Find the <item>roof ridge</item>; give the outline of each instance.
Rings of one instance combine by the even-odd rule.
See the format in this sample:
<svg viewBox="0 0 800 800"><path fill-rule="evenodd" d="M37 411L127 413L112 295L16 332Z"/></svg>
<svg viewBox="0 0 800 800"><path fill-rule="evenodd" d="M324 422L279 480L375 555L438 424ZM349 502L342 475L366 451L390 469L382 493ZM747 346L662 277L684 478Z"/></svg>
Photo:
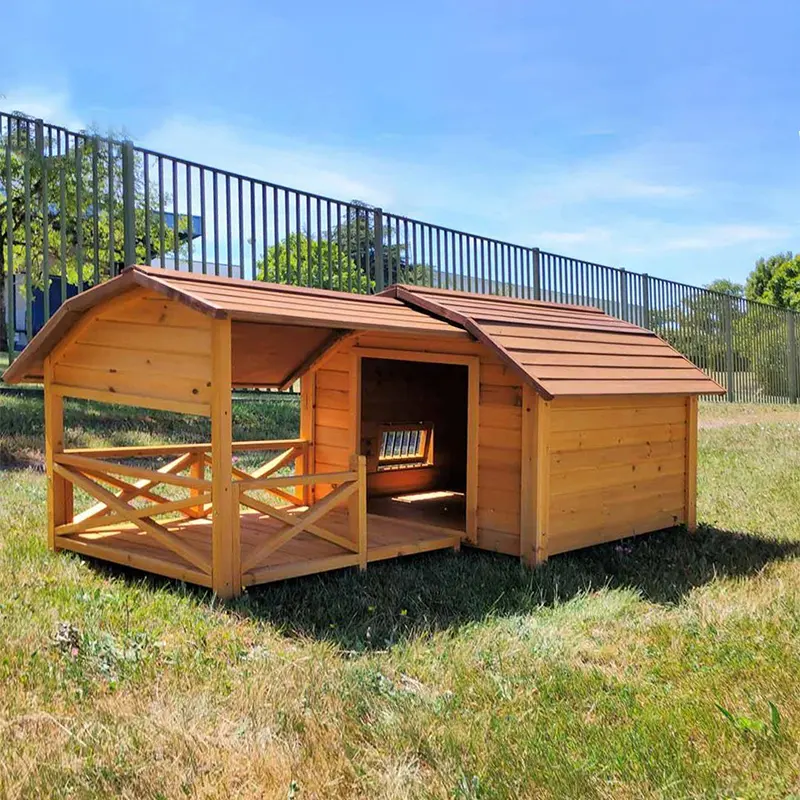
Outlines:
<svg viewBox="0 0 800 800"><path fill-rule="evenodd" d="M190 283L217 285L242 285L264 291L277 291L289 294L317 296L321 294L328 296L360 302L371 302L380 301L384 294L368 295L320 287L307 287L281 283L218 275L211 275L200 273L189 273L152 266L142 265L130 265L125 271L133 271L146 276L163 277L171 281L179 281Z"/></svg>
<svg viewBox="0 0 800 800"><path fill-rule="evenodd" d="M527 298L509 296L437 287L429 287L398 283L391 286L378 295L387 294L392 288L398 287L415 294L431 294L479 299L488 302L507 302L524 306L547 308L569 309L576 312L613 317L602 309L589 305L565 303Z"/></svg>

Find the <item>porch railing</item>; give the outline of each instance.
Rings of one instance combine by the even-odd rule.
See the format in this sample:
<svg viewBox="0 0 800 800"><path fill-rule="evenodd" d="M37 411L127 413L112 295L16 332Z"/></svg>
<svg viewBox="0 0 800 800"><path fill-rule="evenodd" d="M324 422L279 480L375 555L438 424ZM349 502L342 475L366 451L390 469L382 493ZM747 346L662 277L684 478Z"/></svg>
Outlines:
<svg viewBox="0 0 800 800"><path fill-rule="evenodd" d="M55 546L67 546L82 534L101 533L112 526L128 524L191 565L202 574L211 577L212 563L208 550L175 530L175 522L206 519L213 513L212 481L206 476L211 460L211 443L193 444L69 449L53 455L53 478L58 494L66 498L66 521L53 528ZM367 559L366 498L366 458L352 455L348 471L308 474L310 442L304 439L239 441L232 444L232 452L279 451L274 456L250 472L231 464L233 507L230 531L238 530L242 507L279 523L247 552L241 566L241 573L257 570L275 552L303 532L343 548L364 569ZM347 508L347 530L344 535L319 523L329 512L345 504ZM77 515L73 510L73 492L78 487L97 502ZM132 464L130 460L174 456L165 466L155 468ZM313 487L325 487L329 492L316 503ZM184 492L184 497L165 497L163 486L172 494ZM277 475L280 470L294 466L294 474ZM170 514L171 521L155 519Z"/></svg>

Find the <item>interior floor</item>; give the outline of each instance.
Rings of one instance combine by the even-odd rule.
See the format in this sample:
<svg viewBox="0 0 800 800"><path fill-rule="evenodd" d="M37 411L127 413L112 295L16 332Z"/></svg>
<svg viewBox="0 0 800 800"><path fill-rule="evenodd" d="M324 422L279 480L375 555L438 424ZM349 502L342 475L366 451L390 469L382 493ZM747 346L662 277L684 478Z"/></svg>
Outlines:
<svg viewBox="0 0 800 800"><path fill-rule="evenodd" d="M370 498L367 505L369 513L386 517L408 520L462 532L466 530L466 501L464 492L433 490L412 493Z"/></svg>

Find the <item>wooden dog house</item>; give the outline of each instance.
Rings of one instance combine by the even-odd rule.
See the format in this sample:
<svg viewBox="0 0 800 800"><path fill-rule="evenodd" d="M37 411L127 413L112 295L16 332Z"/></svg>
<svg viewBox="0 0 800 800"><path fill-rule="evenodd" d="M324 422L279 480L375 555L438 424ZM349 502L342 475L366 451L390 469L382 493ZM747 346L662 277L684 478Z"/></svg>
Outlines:
<svg viewBox="0 0 800 800"><path fill-rule="evenodd" d="M518 556L532 566L557 553L680 524L695 528L697 396L725 391L654 334L596 309L397 285L376 297L132 267L116 278L67 301L4 374L7 383L44 380L50 545L210 587L221 596L237 595L244 586L428 550L470 545ZM211 416L211 442L147 447L64 448L63 397L72 397ZM301 384L300 438L278 441L232 442L231 389L237 387L278 388ZM234 464L234 455L247 451L270 452L264 465L248 473ZM75 486L97 502L79 514L72 509Z"/></svg>

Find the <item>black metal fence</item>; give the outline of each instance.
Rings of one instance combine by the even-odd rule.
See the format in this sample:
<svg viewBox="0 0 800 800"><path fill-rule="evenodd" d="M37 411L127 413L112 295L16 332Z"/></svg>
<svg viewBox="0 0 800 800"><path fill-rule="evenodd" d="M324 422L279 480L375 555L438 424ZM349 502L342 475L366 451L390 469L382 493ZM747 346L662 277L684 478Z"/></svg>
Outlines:
<svg viewBox="0 0 800 800"><path fill-rule="evenodd" d="M759 303L637 273L554 254L404 217L355 201L344 201L309 193L134 146L132 142L73 131L20 115L0 113L0 274L4 309L0 349L18 351L66 298L119 272L126 264L141 263L179 270L365 293L399 282L594 306L657 332L727 388L729 401L798 402L798 365L795 314Z"/></svg>

